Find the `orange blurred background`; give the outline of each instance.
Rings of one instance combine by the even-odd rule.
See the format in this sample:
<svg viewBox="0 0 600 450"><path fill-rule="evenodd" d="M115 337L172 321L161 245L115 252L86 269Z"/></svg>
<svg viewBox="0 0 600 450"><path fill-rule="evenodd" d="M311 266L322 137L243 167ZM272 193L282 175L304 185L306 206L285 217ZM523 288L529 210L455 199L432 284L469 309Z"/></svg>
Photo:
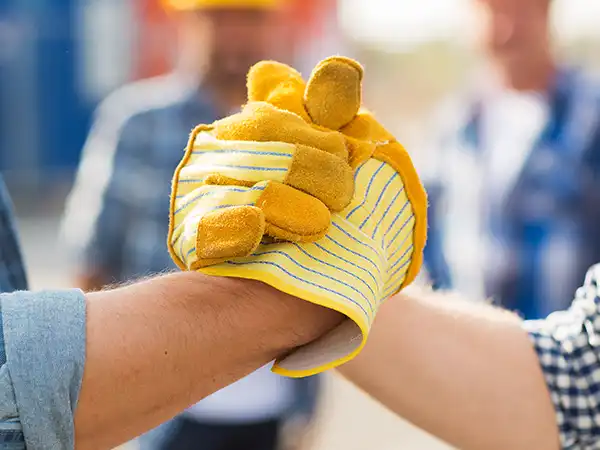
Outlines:
<svg viewBox="0 0 600 450"><path fill-rule="evenodd" d="M137 34L134 38L137 43L138 52L132 75L133 79L147 78L165 73L171 68L173 58L171 41L163 38L173 32L168 15L157 0L134 0L135 15L139 21ZM328 18L336 13L336 0L291 0L283 12L283 25L290 31L289 35L294 42L290 42L301 53L304 48L310 47L311 42L318 41L325 38L325 34L332 30L328 26Z"/></svg>

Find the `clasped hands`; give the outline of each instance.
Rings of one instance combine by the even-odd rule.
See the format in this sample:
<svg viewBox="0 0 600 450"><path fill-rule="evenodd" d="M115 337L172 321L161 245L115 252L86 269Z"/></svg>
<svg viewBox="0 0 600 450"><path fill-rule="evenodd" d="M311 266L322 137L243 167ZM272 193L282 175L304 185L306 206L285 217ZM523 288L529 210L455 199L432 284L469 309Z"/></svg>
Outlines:
<svg viewBox="0 0 600 450"><path fill-rule="evenodd" d="M276 362L274 371L289 376L306 376L334 367L354 357L365 344L373 319L381 302L410 283L419 271L426 237L426 196L407 152L370 112L361 109L363 69L356 61L342 57L331 57L318 64L307 83L292 67L272 61L258 63L250 71L248 77L248 102L239 113L207 125L199 125L192 133L184 156L175 174L171 199L168 246L174 260L182 270L196 270L212 275L256 279L297 297L338 311L349 318L325 336Z"/></svg>

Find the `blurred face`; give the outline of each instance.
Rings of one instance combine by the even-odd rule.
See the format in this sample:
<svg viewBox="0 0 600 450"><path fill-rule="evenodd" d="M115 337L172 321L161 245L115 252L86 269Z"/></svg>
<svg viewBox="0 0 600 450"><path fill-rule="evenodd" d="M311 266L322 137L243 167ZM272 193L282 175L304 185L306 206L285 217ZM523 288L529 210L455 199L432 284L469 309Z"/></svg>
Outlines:
<svg viewBox="0 0 600 450"><path fill-rule="evenodd" d="M208 28L208 32L203 34L204 40L208 40L208 45L204 45L204 50L207 54L205 59L210 76L214 80L224 84L245 84L245 79L248 69L259 60L275 58L273 52L277 38L274 34L274 28L276 12L270 10L250 9L237 9L217 9L194 13L198 18L196 26Z"/></svg>
<svg viewBox="0 0 600 450"><path fill-rule="evenodd" d="M477 20L479 27L479 42L486 53L498 63L510 70L516 70L520 67L536 60L536 54L547 51L549 28L549 4L551 0L475 0Z"/></svg>

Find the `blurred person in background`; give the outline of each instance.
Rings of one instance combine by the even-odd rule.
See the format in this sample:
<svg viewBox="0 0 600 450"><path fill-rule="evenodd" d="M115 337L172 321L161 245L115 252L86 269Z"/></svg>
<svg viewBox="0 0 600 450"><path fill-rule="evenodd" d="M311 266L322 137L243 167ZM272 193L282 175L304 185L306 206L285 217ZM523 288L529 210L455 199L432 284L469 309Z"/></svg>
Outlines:
<svg viewBox="0 0 600 450"><path fill-rule="evenodd" d="M551 0L472 0L480 28L477 35L484 62L470 86L441 108L434 127L433 156L434 165L426 175L430 202L430 235L425 257L428 275L435 287L443 288L453 287L475 298L487 296L530 319L542 317L552 311L566 307L565 301L583 279L587 267L600 258L600 86L580 72L557 61L552 51L550 18Z"/></svg>
<svg viewBox="0 0 600 450"><path fill-rule="evenodd" d="M168 206L172 175L182 156L188 134L198 123L209 123L237 111L246 99L246 73L251 65L261 60L275 58L285 61L290 55L289 42L277 27L284 0L167 0L166 5L174 20L179 34L178 63L175 71L167 76L141 81L117 91L101 105L83 152L83 158L73 191L68 201L62 231L76 253L78 286L86 290L97 290L108 284L128 281L175 268L166 247ZM276 449L284 437L297 442L298 448L315 409L320 379L316 377L296 380L279 377L265 367L246 378L204 400L173 420L139 439L141 449L264 450Z"/></svg>

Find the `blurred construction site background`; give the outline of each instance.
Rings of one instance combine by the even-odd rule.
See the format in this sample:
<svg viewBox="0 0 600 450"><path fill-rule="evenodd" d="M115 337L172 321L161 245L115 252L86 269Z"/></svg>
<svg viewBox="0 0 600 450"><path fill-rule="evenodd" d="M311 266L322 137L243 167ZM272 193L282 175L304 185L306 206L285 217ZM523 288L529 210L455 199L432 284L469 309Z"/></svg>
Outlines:
<svg viewBox="0 0 600 450"><path fill-rule="evenodd" d="M46 192L48 187L66 180L75 171L94 108L101 99L118 87L131 81L164 73L171 68L173 60L173 40L169 38L172 31L168 18L157 0L0 0L0 168L12 184L16 182ZM336 53L348 54L359 59L367 69L365 101L408 145L420 135L424 116L441 96L461 81L474 62L470 41L470 25L469 0L422 0L418 2L391 0L296 0L288 20L297 30L296 66L306 70L323 56ZM553 13L557 36L557 51L569 60L594 70L599 69L600 29L596 26L600 4L591 0L556 0Z"/></svg>

